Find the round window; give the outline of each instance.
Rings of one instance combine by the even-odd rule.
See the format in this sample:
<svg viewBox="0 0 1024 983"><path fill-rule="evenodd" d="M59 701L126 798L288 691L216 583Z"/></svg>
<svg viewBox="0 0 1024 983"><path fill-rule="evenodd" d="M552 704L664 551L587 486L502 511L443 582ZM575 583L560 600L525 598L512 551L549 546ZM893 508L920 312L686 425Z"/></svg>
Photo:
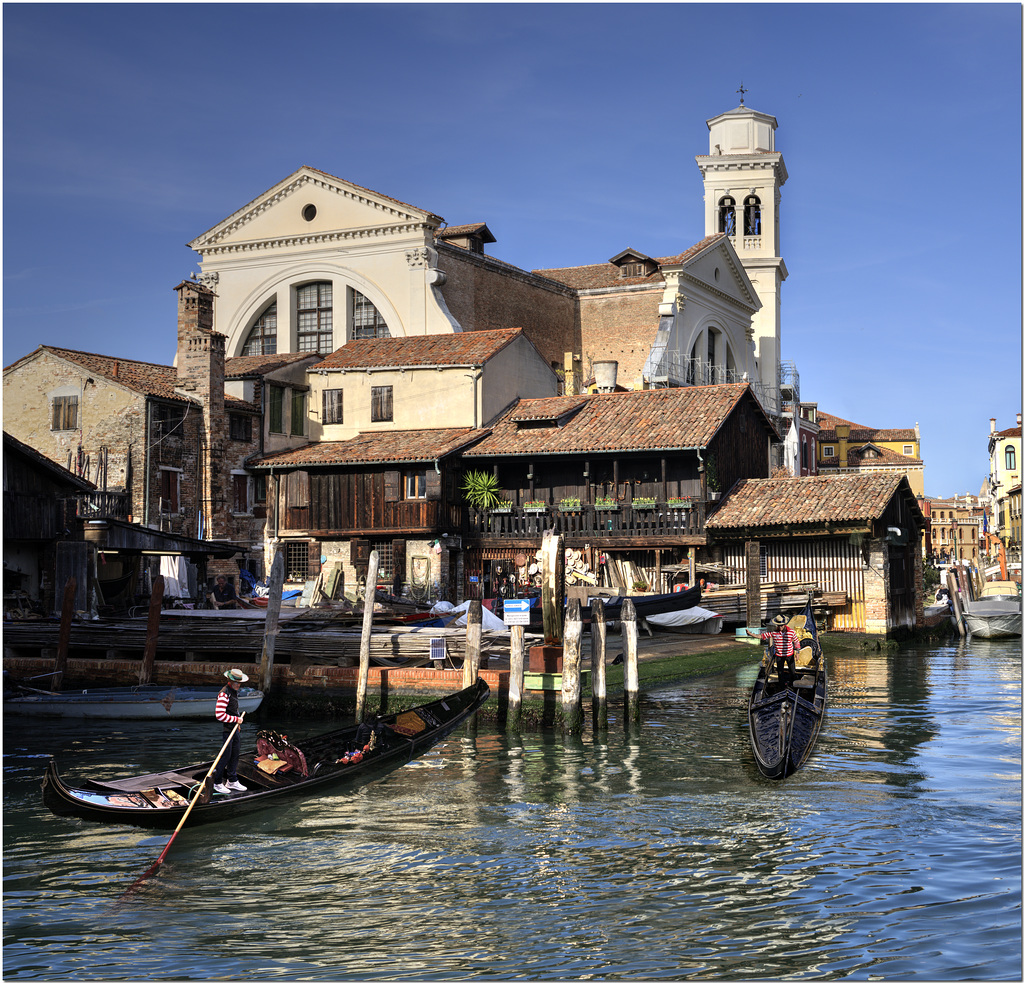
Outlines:
<svg viewBox="0 0 1024 983"><path fill-rule="evenodd" d="M316 217L317 211L316 206L312 204L307 204L302 211L303 218L308 222L312 221Z"/></svg>

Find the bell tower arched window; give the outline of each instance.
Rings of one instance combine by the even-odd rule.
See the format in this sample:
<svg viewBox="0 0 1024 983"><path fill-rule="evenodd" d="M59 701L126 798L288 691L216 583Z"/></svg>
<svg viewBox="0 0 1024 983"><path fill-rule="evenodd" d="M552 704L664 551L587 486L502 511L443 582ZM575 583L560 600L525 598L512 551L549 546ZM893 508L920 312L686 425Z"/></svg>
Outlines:
<svg viewBox="0 0 1024 983"><path fill-rule="evenodd" d="M719 232L730 236L735 235L735 200L730 196L725 196L719 200Z"/></svg>
<svg viewBox="0 0 1024 983"><path fill-rule="evenodd" d="M277 310L276 301L267 307L253 325L246 340L241 354L246 356L253 355L268 355L277 353Z"/></svg>
<svg viewBox="0 0 1024 983"><path fill-rule="evenodd" d="M297 347L299 351L307 351L329 353L333 351L333 330L332 285L330 281L323 281L304 284L296 289L297 334Z"/></svg>
<svg viewBox="0 0 1024 983"><path fill-rule="evenodd" d="M759 197L755 195L749 195L744 202L744 234L748 236L757 236L761 234L761 203Z"/></svg>

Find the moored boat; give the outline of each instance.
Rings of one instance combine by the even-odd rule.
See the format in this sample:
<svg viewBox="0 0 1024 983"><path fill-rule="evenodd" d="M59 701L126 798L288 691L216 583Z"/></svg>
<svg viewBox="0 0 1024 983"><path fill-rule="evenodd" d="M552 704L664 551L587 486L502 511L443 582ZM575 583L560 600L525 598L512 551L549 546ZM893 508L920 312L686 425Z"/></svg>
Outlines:
<svg viewBox="0 0 1024 983"><path fill-rule="evenodd" d="M54 718L95 718L118 719L212 718L220 687L171 687L156 685L125 687L101 687L55 692L33 689L15 684L9 687L5 684L3 712L15 715ZM242 712L251 713L259 708L264 694L258 689L246 688L239 691L239 707Z"/></svg>
<svg viewBox="0 0 1024 983"><path fill-rule="evenodd" d="M791 627L806 633L796 659L796 672L792 681L780 682L774 653L769 652L760 667L748 702L748 722L751 745L758 770L767 777L777 779L785 778L803 766L814 749L827 706L827 673L825 661L819 645L810 606L805 613L790 621Z"/></svg>
<svg viewBox="0 0 1024 983"><path fill-rule="evenodd" d="M106 781L91 779L74 788L61 778L53 758L49 762L43 783L43 801L53 813L104 823L133 825L146 828L175 829L195 796L200 796L189 817L189 823L207 823L232 818L293 799L366 784L422 755L468 719L489 697L489 688L482 679L470 687L409 710L292 743L273 732L264 731L257 734L256 748L239 761L238 778L246 790L211 794L211 786L203 781L212 766L212 760L171 770Z"/></svg>

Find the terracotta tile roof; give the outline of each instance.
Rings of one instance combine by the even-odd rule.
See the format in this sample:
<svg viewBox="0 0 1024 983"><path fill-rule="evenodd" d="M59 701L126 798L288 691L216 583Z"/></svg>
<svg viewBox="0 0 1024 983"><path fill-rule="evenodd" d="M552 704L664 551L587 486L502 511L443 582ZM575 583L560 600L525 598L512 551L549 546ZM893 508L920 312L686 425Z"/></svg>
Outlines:
<svg viewBox="0 0 1024 983"><path fill-rule="evenodd" d="M522 334L522 328L464 332L447 335L430 335L381 339L353 340L341 347L311 368L337 369L389 368L444 365L480 365Z"/></svg>
<svg viewBox="0 0 1024 983"><path fill-rule="evenodd" d="M475 223L456 226L449 226L435 232L435 238L442 240L477 235L485 242L492 243L497 241L485 223Z"/></svg>
<svg viewBox="0 0 1024 983"><path fill-rule="evenodd" d="M1022 430L1021 426L1016 426L997 432L994 436L998 438L1011 438L1015 437L1020 438L1022 434Z"/></svg>
<svg viewBox="0 0 1024 983"><path fill-rule="evenodd" d="M484 431L472 428L448 428L431 430L387 431L361 433L349 440L312 443L299 448L264 454L250 462L252 466L263 468L300 468L366 464L431 462L453 453L479 437Z"/></svg>
<svg viewBox="0 0 1024 983"><path fill-rule="evenodd" d="M880 518L902 483L909 499L914 500L905 476L893 473L870 473L861 475L820 476L773 479L745 479L737 483L723 500L719 508L707 521L707 528L717 530L767 527L789 525L833 523L862 523Z"/></svg>
<svg viewBox="0 0 1024 983"><path fill-rule="evenodd" d="M835 429L836 425L847 425L851 428L849 440L867 442L872 440L891 441L917 441L918 437L916 432L913 428L877 429L858 424L819 410L817 417L820 429L819 436L819 442L834 442L838 440Z"/></svg>
<svg viewBox="0 0 1024 983"><path fill-rule="evenodd" d="M239 378L247 376L262 376L284 366L307 359L314 360L319 357L316 353L302 352L269 355L249 356L238 356L227 358L225 362L225 378Z"/></svg>
<svg viewBox="0 0 1024 983"><path fill-rule="evenodd" d="M58 357L82 366L90 372L104 377L140 394L184 402L192 401L174 391L177 381L177 373L175 367L72 350L42 344L37 351L44 350Z"/></svg>
<svg viewBox="0 0 1024 983"><path fill-rule="evenodd" d="M596 289L620 286L633 286L647 284L660 284L664 282L664 277L660 270L660 267L682 265L724 238L724 234L716 234L705 238L682 253L675 256L656 258L658 267L645 276L624 277L619 266L609 262L570 268L532 270L534 274L558 281L575 289ZM633 250L627 252L643 255Z"/></svg>
<svg viewBox="0 0 1024 983"><path fill-rule="evenodd" d="M863 467L867 468L885 465L885 466L902 467L918 466L923 464L922 458L904 455L885 447L881 447L875 444L870 444L878 454L875 458L864 457L869 445L848 448L847 457L847 467ZM819 462L819 470L839 468L839 458L837 457L825 458Z"/></svg>
<svg viewBox="0 0 1024 983"><path fill-rule="evenodd" d="M677 388L521 400L491 427L490 435L463 453L465 457L503 456L526 454L534 456L577 454L605 451L656 451L706 447L729 414L745 395L757 402L746 385L735 385ZM523 426L526 421L550 421L559 416L559 406L571 414L561 425ZM765 426L771 428L770 422L764 417Z"/></svg>

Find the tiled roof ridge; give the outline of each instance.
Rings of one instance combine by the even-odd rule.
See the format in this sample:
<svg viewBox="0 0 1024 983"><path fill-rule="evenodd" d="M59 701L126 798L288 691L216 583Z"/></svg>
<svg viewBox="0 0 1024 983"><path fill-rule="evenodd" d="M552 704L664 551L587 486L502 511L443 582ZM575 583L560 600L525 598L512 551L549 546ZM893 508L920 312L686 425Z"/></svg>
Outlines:
<svg viewBox="0 0 1024 983"><path fill-rule="evenodd" d="M110 362L124 363L152 368L168 370L174 370L174 366L161 363L156 363L120 356L116 356L78 350L43 344L36 351L44 349L51 352L67 356L81 356L112 361Z"/></svg>

